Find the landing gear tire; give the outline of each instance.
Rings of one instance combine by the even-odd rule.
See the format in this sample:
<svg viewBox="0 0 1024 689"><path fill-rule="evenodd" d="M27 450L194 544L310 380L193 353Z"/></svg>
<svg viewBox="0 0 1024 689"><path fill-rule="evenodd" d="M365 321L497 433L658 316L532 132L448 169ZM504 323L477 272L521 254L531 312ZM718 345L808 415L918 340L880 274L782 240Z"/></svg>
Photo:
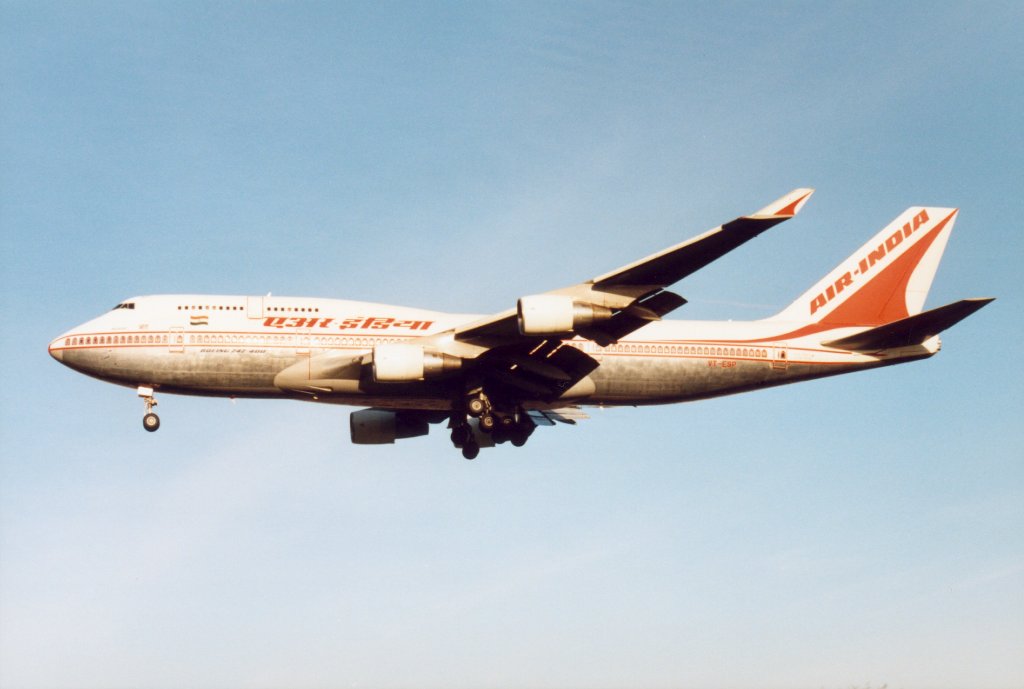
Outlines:
<svg viewBox="0 0 1024 689"><path fill-rule="evenodd" d="M479 418L479 422L480 430L486 433L490 433L495 430L498 422L495 416L491 414L485 414Z"/></svg>
<svg viewBox="0 0 1024 689"><path fill-rule="evenodd" d="M452 429L451 434L451 441L457 448L461 448L471 439L472 435L470 428L465 425L461 426L458 426Z"/></svg>
<svg viewBox="0 0 1024 689"><path fill-rule="evenodd" d="M478 445L474 442L468 442L462 446L462 454L465 459L472 460L478 456L480 449Z"/></svg>
<svg viewBox="0 0 1024 689"><path fill-rule="evenodd" d="M480 417L487 411L487 403L480 397L471 397L466 404L466 409L468 414L473 417Z"/></svg>
<svg viewBox="0 0 1024 689"><path fill-rule="evenodd" d="M154 388L147 386L139 386L137 389L137 395L143 399L145 410L143 421L143 426L146 431L153 432L157 430L160 426L160 421L158 416L153 412L153 408L157 405L157 401L154 396Z"/></svg>

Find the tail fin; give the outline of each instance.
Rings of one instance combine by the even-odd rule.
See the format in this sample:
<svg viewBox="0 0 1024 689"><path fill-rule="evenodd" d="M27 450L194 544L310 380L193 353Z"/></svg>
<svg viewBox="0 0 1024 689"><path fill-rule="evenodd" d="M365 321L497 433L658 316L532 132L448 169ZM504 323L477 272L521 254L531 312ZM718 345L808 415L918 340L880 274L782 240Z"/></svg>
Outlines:
<svg viewBox="0 0 1024 689"><path fill-rule="evenodd" d="M955 221L958 210L953 208L913 207L905 211L847 259L771 320L816 323L829 327L862 326L877 326L903 319L920 313Z"/></svg>

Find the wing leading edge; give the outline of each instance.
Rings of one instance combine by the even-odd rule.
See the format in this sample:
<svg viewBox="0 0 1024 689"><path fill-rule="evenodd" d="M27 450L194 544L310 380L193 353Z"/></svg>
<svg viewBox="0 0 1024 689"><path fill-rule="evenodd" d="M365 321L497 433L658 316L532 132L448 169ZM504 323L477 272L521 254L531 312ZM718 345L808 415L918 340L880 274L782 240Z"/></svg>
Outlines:
<svg viewBox="0 0 1024 689"><path fill-rule="evenodd" d="M669 286L709 264L779 223L795 216L813 193L813 189L800 187L750 215L742 216L689 240L585 282L546 293L546 295L572 298L575 307L606 310L611 314L586 326L576 328L574 332L603 346L613 343L651 321L657 320L687 302L684 298L667 290ZM456 340L486 347L533 339L521 331L521 308L502 312L456 329L453 334Z"/></svg>

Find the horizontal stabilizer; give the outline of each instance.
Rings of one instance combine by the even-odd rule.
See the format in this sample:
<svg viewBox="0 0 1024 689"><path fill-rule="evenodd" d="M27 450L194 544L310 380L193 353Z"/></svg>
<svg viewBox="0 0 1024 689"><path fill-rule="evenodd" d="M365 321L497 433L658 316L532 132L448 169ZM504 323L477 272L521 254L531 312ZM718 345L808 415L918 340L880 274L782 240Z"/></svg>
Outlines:
<svg viewBox="0 0 1024 689"><path fill-rule="evenodd" d="M994 300L992 297L963 300L886 324L846 337L823 343L825 346L856 351L872 351L910 346L921 344L972 314Z"/></svg>

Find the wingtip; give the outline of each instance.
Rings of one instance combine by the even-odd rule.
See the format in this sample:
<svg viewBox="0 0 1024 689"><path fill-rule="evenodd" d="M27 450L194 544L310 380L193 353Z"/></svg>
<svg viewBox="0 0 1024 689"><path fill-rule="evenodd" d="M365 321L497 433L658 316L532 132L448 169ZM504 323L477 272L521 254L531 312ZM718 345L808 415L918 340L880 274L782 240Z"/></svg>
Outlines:
<svg viewBox="0 0 1024 689"><path fill-rule="evenodd" d="M814 192L814 188L799 188L792 191L768 205L758 211L750 217L763 218L790 218L798 214Z"/></svg>

